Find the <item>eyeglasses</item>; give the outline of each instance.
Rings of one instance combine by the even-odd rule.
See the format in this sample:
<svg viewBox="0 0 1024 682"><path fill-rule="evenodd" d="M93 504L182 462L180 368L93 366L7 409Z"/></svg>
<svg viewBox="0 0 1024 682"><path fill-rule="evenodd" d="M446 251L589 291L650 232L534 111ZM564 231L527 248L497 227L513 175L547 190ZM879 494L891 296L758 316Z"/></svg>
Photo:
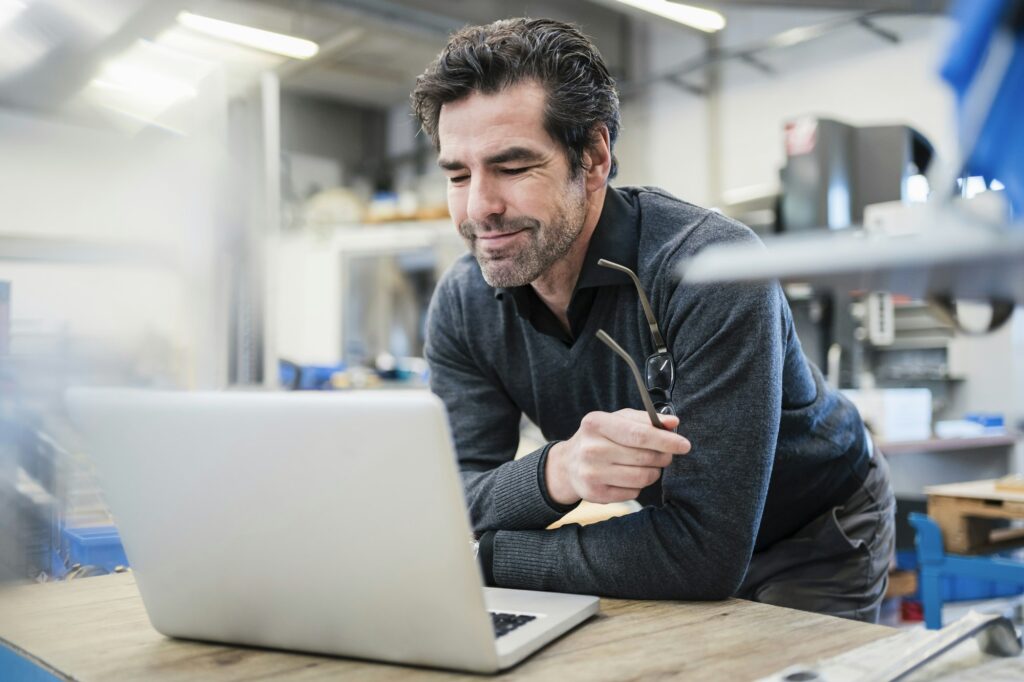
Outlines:
<svg viewBox="0 0 1024 682"><path fill-rule="evenodd" d="M647 319L656 351L645 360L645 382L641 375L640 370L630 355L603 330L597 330L596 336L627 362L632 372L640 392L643 403L653 426L660 428L665 428L658 415L676 416L670 400L675 381L674 360L664 341L647 297L636 274L628 268L604 259L599 259L598 265L620 271L629 276L636 288L642 308Z"/></svg>

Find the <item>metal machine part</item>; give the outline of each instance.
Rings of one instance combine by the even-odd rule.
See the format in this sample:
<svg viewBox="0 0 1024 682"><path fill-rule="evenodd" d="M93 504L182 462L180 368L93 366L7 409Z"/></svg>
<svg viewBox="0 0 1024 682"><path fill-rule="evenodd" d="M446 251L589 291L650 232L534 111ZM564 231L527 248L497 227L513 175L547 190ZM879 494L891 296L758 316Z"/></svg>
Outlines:
<svg viewBox="0 0 1024 682"><path fill-rule="evenodd" d="M960 644L975 638L982 653L1000 657L1019 657L1022 651L1021 641L1010 621L1001 615L972 612L950 625L938 631L917 630L903 633L874 642L812 665L797 665L765 678L758 682L893 682L902 680Z"/></svg>

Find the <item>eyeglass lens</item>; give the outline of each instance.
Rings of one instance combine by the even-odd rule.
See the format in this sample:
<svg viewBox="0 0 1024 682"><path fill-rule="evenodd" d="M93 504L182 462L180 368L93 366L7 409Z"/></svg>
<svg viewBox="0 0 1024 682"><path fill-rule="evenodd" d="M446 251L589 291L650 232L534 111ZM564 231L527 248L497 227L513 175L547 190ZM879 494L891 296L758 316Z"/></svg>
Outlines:
<svg viewBox="0 0 1024 682"><path fill-rule="evenodd" d="M649 356L646 361L646 381L648 389L652 390L657 389L670 393L674 385L674 366L673 359L670 353L666 352L661 352Z"/></svg>
<svg viewBox="0 0 1024 682"><path fill-rule="evenodd" d="M664 415L675 415L675 411L671 403L669 392L663 389L657 388L648 389L648 393L652 401L655 411Z"/></svg>

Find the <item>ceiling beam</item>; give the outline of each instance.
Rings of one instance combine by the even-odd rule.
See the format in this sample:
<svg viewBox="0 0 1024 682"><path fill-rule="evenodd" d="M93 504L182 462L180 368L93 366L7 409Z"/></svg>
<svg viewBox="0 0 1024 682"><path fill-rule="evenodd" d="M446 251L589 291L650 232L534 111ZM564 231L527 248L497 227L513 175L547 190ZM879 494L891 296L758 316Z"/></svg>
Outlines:
<svg viewBox="0 0 1024 682"><path fill-rule="evenodd" d="M671 82L678 86L680 79L718 63L738 59L767 74L771 73L770 66L759 59L761 54L776 49L788 48L815 40L850 25L859 26L891 42L899 42L899 35L875 25L871 20L879 15L877 11L842 17L817 24L790 29L753 43L726 49L710 49L671 68L636 81L619 83L620 96L626 99L636 96L640 92L656 82Z"/></svg>
<svg viewBox="0 0 1024 682"><path fill-rule="evenodd" d="M857 23L867 31L876 35L888 42L895 44L900 42L900 36L894 32L888 30L877 25L870 17L865 16L858 19Z"/></svg>
<svg viewBox="0 0 1024 682"><path fill-rule="evenodd" d="M361 16L374 19L384 24L427 33L446 38L465 24L462 20L433 11L406 6L394 0L320 0L325 5L332 5Z"/></svg>

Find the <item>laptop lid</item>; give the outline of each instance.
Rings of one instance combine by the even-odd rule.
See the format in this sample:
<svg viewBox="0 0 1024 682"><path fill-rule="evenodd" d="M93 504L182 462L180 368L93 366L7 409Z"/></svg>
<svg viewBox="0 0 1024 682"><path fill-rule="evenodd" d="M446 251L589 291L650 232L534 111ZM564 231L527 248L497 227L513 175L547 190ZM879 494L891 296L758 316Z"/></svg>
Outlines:
<svg viewBox="0 0 1024 682"><path fill-rule="evenodd" d="M489 614L485 611L479 570L469 547L470 531L443 404L428 391L386 391L339 393L158 392L112 389L73 389L66 398L72 417L82 430L154 628L166 635L490 672L498 668Z"/></svg>

